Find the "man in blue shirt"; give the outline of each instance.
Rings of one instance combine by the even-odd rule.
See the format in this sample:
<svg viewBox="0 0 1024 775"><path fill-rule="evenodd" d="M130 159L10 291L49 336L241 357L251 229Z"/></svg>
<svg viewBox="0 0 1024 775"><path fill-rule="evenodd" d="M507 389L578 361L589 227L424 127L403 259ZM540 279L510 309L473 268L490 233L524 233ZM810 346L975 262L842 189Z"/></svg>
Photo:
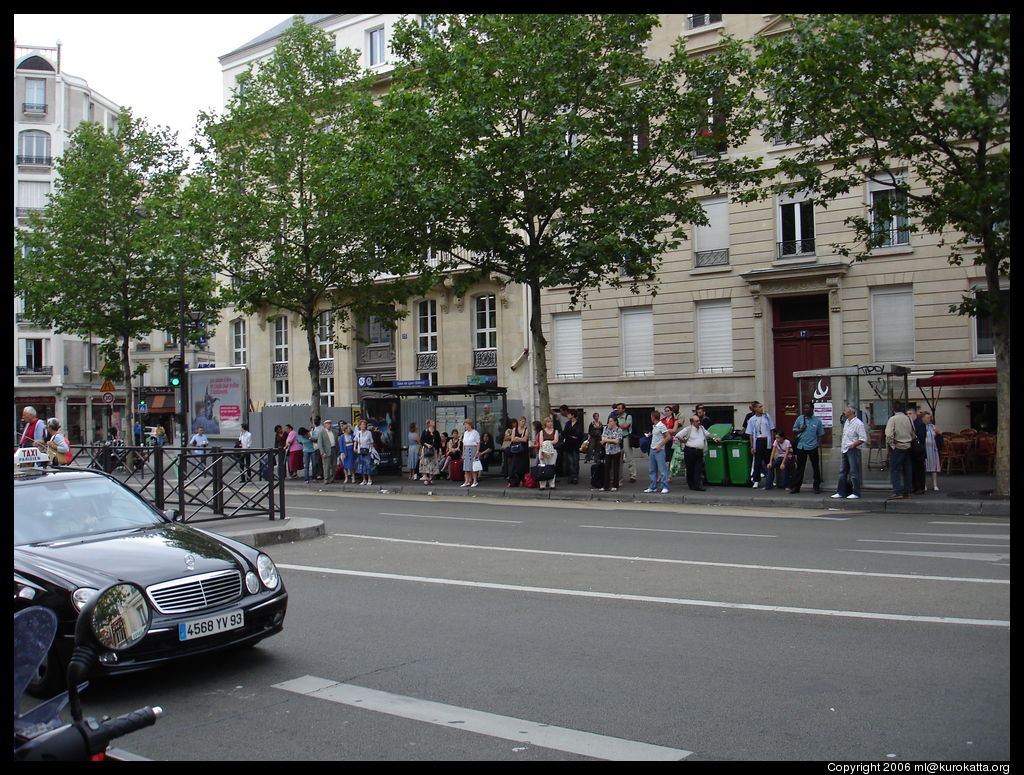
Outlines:
<svg viewBox="0 0 1024 775"><path fill-rule="evenodd" d="M794 422L793 430L797 438L796 448L797 462L797 467L790 491L792 493L799 493L803 480L805 467L809 457L811 461L813 470L813 488L815 493L820 493L821 478L819 446L820 440L824 433L824 426L821 420L813 415L813 405L808 401L803 407L803 414Z"/></svg>

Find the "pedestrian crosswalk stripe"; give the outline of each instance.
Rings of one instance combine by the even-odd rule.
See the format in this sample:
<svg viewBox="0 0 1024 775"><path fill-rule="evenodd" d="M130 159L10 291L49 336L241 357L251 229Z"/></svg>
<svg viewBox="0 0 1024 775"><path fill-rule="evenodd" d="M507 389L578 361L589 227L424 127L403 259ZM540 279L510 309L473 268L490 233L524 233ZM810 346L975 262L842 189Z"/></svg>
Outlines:
<svg viewBox="0 0 1024 775"><path fill-rule="evenodd" d="M691 755L692 751L644 743L556 726L362 687L307 675L274 685L275 688L314 698L440 726L508 740L524 744L610 761L679 761Z"/></svg>

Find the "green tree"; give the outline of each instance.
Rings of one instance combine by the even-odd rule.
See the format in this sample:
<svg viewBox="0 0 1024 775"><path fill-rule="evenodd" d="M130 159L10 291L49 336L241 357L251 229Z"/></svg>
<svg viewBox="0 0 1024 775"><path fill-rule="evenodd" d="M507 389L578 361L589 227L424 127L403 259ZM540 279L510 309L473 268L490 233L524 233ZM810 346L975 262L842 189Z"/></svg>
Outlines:
<svg viewBox="0 0 1024 775"><path fill-rule="evenodd" d="M766 96L763 122L770 135L805 143L800 150L779 162L780 188L801 188L824 203L872 180L891 187L894 194L879 202L871 216L847 219L861 248L856 254L858 260L887 240L887 230L878 224L898 223L902 229L943 235L950 263L960 265L965 259L984 267L986 286L950 308L950 312L990 319L995 343L998 409L997 492L1009 495L1010 371L1008 295L1000 285L1010 277L1010 18L1008 14L819 14L790 18L791 32L757 41L757 71ZM846 245L840 252L856 252Z"/></svg>
<svg viewBox="0 0 1024 775"><path fill-rule="evenodd" d="M225 298L247 314L281 309L296 314L307 340L312 414L320 413L320 379L317 337L322 314L331 316L335 344L342 346L340 334L373 315L389 325L402 314L398 306L430 280L422 271L423 255L403 241L409 231L391 228L391 214L382 206L393 198L389 191L400 183L396 170L400 162L376 142L383 137L372 93L373 77L360 69L356 53L337 49L329 36L297 15L271 55L241 76L223 117L202 116L201 167L210 179L209 211L217 213L214 239L232 284L224 292Z"/></svg>
<svg viewBox="0 0 1024 775"><path fill-rule="evenodd" d="M495 273L528 286L531 300L530 326L541 412L550 406L541 298L543 288L568 287L574 303L585 303L588 291L609 284L656 292L659 258L683 240L682 224L707 222L693 191L703 183L705 194L757 167L756 160L726 158L717 152L750 126L728 119L746 92L740 69L746 62L730 48L715 56L690 58L678 47L668 59L656 60L644 54L658 16L639 14L444 14L403 23L396 28L392 48L403 62L385 102L405 119L393 119L404 137L414 137L419 160L409 207L420 208L430 227L429 246L448 258L447 266L472 269L459 275L464 288L482 273Z"/></svg>
<svg viewBox="0 0 1024 775"><path fill-rule="evenodd" d="M136 407L133 379L145 367L132 367L130 359L132 341L155 330L178 331L180 287L192 308L202 312L207 323L216 323L219 304L213 292L211 264L202 240L189 238L181 216L185 210L182 175L187 163L170 130L149 128L145 122L124 111L113 133L92 122L81 123L71 136L66 152L55 162L58 178L47 206L30 217L27 229L18 229L17 238L23 250L16 253L14 264L15 293L24 297L26 316L37 324L85 337L97 338L106 361L105 376L125 382L129 409L124 419L124 438L129 439Z"/></svg>

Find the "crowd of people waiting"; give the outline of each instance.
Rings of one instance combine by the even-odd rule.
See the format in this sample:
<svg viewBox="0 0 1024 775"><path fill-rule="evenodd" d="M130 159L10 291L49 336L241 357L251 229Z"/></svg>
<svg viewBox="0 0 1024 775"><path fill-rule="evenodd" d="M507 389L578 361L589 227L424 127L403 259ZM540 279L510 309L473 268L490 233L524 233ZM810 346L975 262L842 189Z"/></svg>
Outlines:
<svg viewBox="0 0 1024 775"><path fill-rule="evenodd" d="M722 441L708 430L713 426L702 403L686 419L680 417L676 403L650 412L650 431L640 434L624 402L615 404L605 419L595 411L586 425L583 411L562 404L543 420L530 423L526 417L511 418L499 440L477 429L473 419L464 419L462 429L443 430L430 418L422 429L410 422L403 453L408 479L430 485L445 479L469 488L478 487L481 474L499 469L506 487L556 488L558 481L579 484L581 463L590 464L590 488L615 492L627 482L636 482L642 456L647 456L648 493L667 493L673 477L684 477L690 490L704 490L708 482L703 465L708 444ZM355 425L341 421L335 429L331 421L315 417L310 427L276 426L274 447L287 453L287 477L312 482L373 484L373 475L381 459L379 446L364 420ZM754 401L735 436L748 438L752 462L748 486L768 490L779 488L796 495L803 486L808 462L812 470L811 485L815 493L821 493L822 481L819 445L826 428L807 402L789 434L777 427L761 402ZM890 451L893 498L925 492L924 473L932 472L932 488L938 490L939 453L943 444L929 413L906 412L895 410L887 425L886 441ZM833 498L859 498L862 479L860 449L867 441L866 429L855 406L848 406L843 413L839 480ZM245 426L235 446L248 447L252 438Z"/></svg>

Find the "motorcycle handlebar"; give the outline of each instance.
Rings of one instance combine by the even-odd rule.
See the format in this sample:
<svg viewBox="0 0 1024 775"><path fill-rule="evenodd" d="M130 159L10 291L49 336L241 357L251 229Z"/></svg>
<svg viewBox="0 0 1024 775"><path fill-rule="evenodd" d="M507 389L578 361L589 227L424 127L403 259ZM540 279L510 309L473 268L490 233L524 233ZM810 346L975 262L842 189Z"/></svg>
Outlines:
<svg viewBox="0 0 1024 775"><path fill-rule="evenodd" d="M163 714L162 708L148 706L116 718L104 721L88 718L80 722L65 725L30 740L15 749L15 759L27 761L86 761L95 755L103 753L111 740L155 723Z"/></svg>

